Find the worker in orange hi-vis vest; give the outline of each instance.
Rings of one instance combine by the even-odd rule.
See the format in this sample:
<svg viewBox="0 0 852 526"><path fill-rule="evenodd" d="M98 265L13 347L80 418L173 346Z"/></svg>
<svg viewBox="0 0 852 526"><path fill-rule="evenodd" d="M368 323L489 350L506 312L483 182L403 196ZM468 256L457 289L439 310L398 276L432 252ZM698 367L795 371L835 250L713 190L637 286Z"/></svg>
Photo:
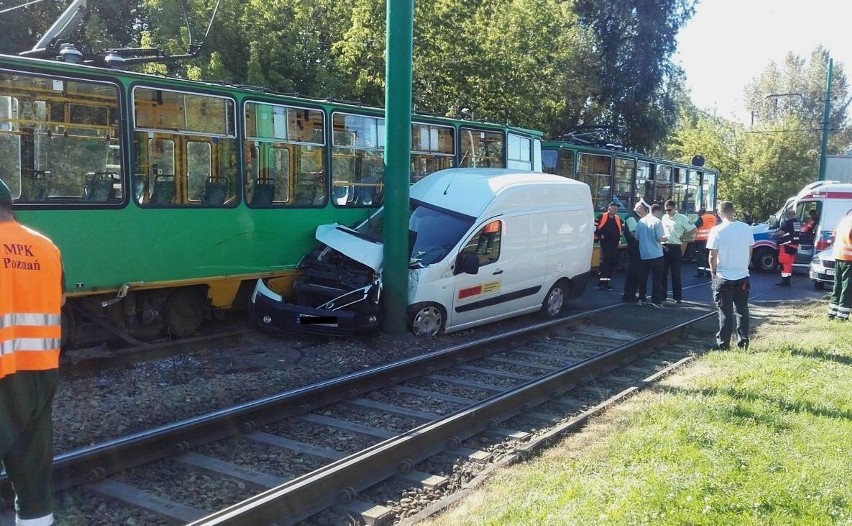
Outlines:
<svg viewBox="0 0 852 526"><path fill-rule="evenodd" d="M852 210L849 210L846 215L840 222L836 228L833 249L833 253L835 260L835 269L834 284L828 309L828 318L844 321L848 321L852 307Z"/></svg>
<svg viewBox="0 0 852 526"><path fill-rule="evenodd" d="M619 205L613 202L608 205L607 211L603 213L596 223L596 229L594 233L595 239L599 241L600 247L601 260L599 270L599 277L598 288L601 290L612 290L611 279L615 268L617 264L619 244L623 230L623 225L621 219L618 215Z"/></svg>
<svg viewBox="0 0 852 526"><path fill-rule="evenodd" d="M15 493L16 525L21 526L46 526L54 523L51 481L53 454L52 404L57 385L61 335L61 308L64 303L63 272L59 250L48 238L18 223L12 211L12 198L8 186L0 179L0 460Z"/></svg>

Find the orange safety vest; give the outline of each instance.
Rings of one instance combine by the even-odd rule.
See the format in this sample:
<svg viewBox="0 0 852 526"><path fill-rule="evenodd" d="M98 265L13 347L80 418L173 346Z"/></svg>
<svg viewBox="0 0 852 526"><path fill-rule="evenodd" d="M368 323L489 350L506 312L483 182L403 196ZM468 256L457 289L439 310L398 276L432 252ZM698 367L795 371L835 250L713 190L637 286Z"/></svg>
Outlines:
<svg viewBox="0 0 852 526"><path fill-rule="evenodd" d="M837 226L833 252L834 258L837 260L852 262L852 215L846 215Z"/></svg>
<svg viewBox="0 0 852 526"><path fill-rule="evenodd" d="M62 269L60 251L48 238L14 221L0 222L0 378L21 371L38 371L58 368L61 339Z"/></svg>
<svg viewBox="0 0 852 526"><path fill-rule="evenodd" d="M696 233L694 237L694 241L706 241L710 230L716 225L716 216L710 213L706 213L701 216L702 220L702 225L696 229Z"/></svg>
<svg viewBox="0 0 852 526"><path fill-rule="evenodd" d="M608 212L604 212L599 219L599 223L597 225L596 230L601 230L607 221L609 216ZM619 216L615 214L614 218L619 231L619 235L621 235L623 231L623 227L622 222ZM595 234L594 237L595 241L599 240L599 235Z"/></svg>

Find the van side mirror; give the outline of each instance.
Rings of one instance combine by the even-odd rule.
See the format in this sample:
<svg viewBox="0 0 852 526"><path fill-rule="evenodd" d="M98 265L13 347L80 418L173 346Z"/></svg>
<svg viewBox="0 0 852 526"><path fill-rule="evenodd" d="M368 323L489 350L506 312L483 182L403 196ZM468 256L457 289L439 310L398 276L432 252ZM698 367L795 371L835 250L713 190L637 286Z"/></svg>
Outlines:
<svg viewBox="0 0 852 526"><path fill-rule="evenodd" d="M456 274L465 273L474 275L478 274L479 264L479 255L468 253L461 253L457 259Z"/></svg>

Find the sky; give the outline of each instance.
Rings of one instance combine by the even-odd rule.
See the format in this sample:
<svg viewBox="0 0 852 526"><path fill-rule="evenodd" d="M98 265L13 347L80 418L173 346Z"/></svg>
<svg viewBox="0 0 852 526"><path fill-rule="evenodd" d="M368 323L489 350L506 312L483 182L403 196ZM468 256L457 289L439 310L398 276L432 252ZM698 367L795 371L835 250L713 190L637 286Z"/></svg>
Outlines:
<svg viewBox="0 0 852 526"><path fill-rule="evenodd" d="M819 44L827 48L835 66L841 62L847 72L852 70L852 0L699 0L694 16L680 31L674 61L684 68L693 103L699 108L725 118L748 122L744 105L744 87L761 74L771 61L781 66L787 53L792 52L807 60L812 50Z"/></svg>

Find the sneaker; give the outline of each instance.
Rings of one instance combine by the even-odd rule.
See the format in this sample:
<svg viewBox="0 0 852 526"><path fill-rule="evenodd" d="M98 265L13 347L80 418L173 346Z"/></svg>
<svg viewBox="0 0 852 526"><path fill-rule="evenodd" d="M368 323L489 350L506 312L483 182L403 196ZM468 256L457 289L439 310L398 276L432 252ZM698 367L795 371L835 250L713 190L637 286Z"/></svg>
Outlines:
<svg viewBox="0 0 852 526"><path fill-rule="evenodd" d="M664 308L662 304L662 303L655 302L651 302L650 305L652 307L658 309L662 309Z"/></svg>
<svg viewBox="0 0 852 526"><path fill-rule="evenodd" d="M678 304L682 304L682 300L679 299L674 301L676 302L674 303Z"/></svg>
<svg viewBox="0 0 852 526"><path fill-rule="evenodd" d="M748 349L749 344L749 340L747 339L742 339L744 340L740 340L737 344L738 348L743 349Z"/></svg>
<svg viewBox="0 0 852 526"><path fill-rule="evenodd" d="M643 306L648 304L648 302L646 300L640 299L637 301L637 305Z"/></svg>

